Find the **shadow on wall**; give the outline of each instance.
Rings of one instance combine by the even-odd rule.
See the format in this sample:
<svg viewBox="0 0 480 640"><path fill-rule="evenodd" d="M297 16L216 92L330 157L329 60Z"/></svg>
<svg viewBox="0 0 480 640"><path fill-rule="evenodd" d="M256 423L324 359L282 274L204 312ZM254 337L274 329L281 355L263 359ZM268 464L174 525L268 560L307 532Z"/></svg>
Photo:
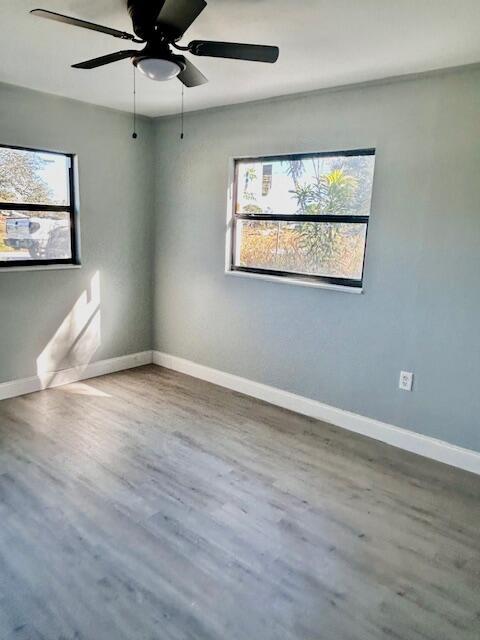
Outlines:
<svg viewBox="0 0 480 640"><path fill-rule="evenodd" d="M53 336L37 359L37 375L44 388L55 384L58 374L67 369L73 369L80 375L85 370L101 343L100 276L98 270L91 279L89 287L81 294Z"/></svg>

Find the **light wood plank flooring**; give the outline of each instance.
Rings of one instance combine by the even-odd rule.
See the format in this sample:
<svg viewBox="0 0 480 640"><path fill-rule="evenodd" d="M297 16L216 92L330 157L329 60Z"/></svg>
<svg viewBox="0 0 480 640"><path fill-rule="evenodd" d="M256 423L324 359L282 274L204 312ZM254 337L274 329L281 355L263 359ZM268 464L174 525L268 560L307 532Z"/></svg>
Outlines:
<svg viewBox="0 0 480 640"><path fill-rule="evenodd" d="M480 636L480 478L433 462L200 381L151 366L0 402L0 640L478 640Z"/></svg>

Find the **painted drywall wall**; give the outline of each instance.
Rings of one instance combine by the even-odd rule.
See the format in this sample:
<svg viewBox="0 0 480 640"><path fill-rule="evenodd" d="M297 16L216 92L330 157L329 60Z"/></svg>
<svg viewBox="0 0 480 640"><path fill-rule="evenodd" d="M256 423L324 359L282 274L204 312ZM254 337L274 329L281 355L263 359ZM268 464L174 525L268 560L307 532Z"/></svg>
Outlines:
<svg viewBox="0 0 480 640"><path fill-rule="evenodd" d="M151 348L151 266L153 246L150 225L152 219L153 179L151 168L153 160L152 122L143 118L139 124L139 138L134 142L131 137L131 117L126 114L7 85L0 85L0 143L70 152L78 155L82 268L71 270L0 272L0 382L36 375L38 369L66 368L89 362L140 351Z"/></svg>
<svg viewBox="0 0 480 640"><path fill-rule="evenodd" d="M325 402L329 404L480 451L480 341L478 337L480 302L478 279L480 272L480 71L478 67L424 77L230 107L187 115L185 123L186 138L180 142L178 117L156 121L156 232L154 348L159 350ZM224 274L225 228L229 157L319 150L376 147L377 151L373 204L367 251L364 295L357 295L234 277ZM410 393L397 389L401 369L415 372L415 389Z"/></svg>

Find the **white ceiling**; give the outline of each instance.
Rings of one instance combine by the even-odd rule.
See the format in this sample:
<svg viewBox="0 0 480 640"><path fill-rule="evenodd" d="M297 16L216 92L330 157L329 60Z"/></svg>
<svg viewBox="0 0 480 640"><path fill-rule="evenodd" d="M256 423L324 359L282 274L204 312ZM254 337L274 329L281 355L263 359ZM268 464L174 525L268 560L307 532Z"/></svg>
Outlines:
<svg viewBox="0 0 480 640"><path fill-rule="evenodd" d="M209 84L185 91L186 110L193 110L405 74L471 63L480 62L480 0L208 0L208 6L187 33L183 43L196 38L238 41L280 45L280 58L276 65L191 57L209 79ZM132 31L125 0L1 0L0 81L6 82L123 110L131 110L132 68L129 60L91 71L70 69L72 63L128 47L128 43L100 34L29 16L29 10L39 6L121 29ZM146 115L157 116L179 112L181 87L180 82L157 83L138 76L138 111Z"/></svg>

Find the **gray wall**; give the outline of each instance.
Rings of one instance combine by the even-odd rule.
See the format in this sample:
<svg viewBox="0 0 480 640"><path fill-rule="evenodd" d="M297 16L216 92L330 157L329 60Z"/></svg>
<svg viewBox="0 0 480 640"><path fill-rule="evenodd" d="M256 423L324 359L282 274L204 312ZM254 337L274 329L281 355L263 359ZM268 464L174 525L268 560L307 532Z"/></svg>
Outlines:
<svg viewBox="0 0 480 640"><path fill-rule="evenodd" d="M478 278L480 271L480 70L476 68L426 77L219 109L186 115L186 139L179 141L179 119L141 120L139 140L131 141L131 117L121 113L0 84L0 143L55 149L79 154L82 246L82 269L0 273L0 382L35 375L38 359L48 345L57 368L154 348L480 451L480 342L477 335L480 315ZM377 161L363 296L231 277L223 275L229 156L348 148L376 146ZM417 376L413 394L397 390L399 369L413 370ZM100 283L100 339L92 315L98 321L92 280L98 272ZM156 237L150 232L155 213Z"/></svg>
<svg viewBox="0 0 480 640"><path fill-rule="evenodd" d="M0 143L59 150L78 154L79 165L82 255L83 268L76 270L32 271L0 273L0 382L35 375L37 371L37 358L50 343L50 360L60 369L88 360L99 360L151 348L152 313L151 302L151 268L153 244L150 227L153 198L153 176L151 170L153 160L152 121L142 120L139 127L140 138L134 143L131 138L131 116L125 114L6 85L0 85ZM98 331L95 292L90 285L97 271L100 284L100 337ZM70 313L78 299L74 314Z"/></svg>
<svg viewBox="0 0 480 640"><path fill-rule="evenodd" d="M474 68L451 73L200 112L186 116L186 138L179 141L179 119L161 119L156 122L156 195L157 241L155 276L154 344L157 349L470 448L480 450L480 291L480 69ZM367 253L364 295L358 295L224 276L225 225L228 160L230 156L341 149L373 146L377 149L374 195ZM397 390L400 369L415 371L415 391L410 393Z"/></svg>

